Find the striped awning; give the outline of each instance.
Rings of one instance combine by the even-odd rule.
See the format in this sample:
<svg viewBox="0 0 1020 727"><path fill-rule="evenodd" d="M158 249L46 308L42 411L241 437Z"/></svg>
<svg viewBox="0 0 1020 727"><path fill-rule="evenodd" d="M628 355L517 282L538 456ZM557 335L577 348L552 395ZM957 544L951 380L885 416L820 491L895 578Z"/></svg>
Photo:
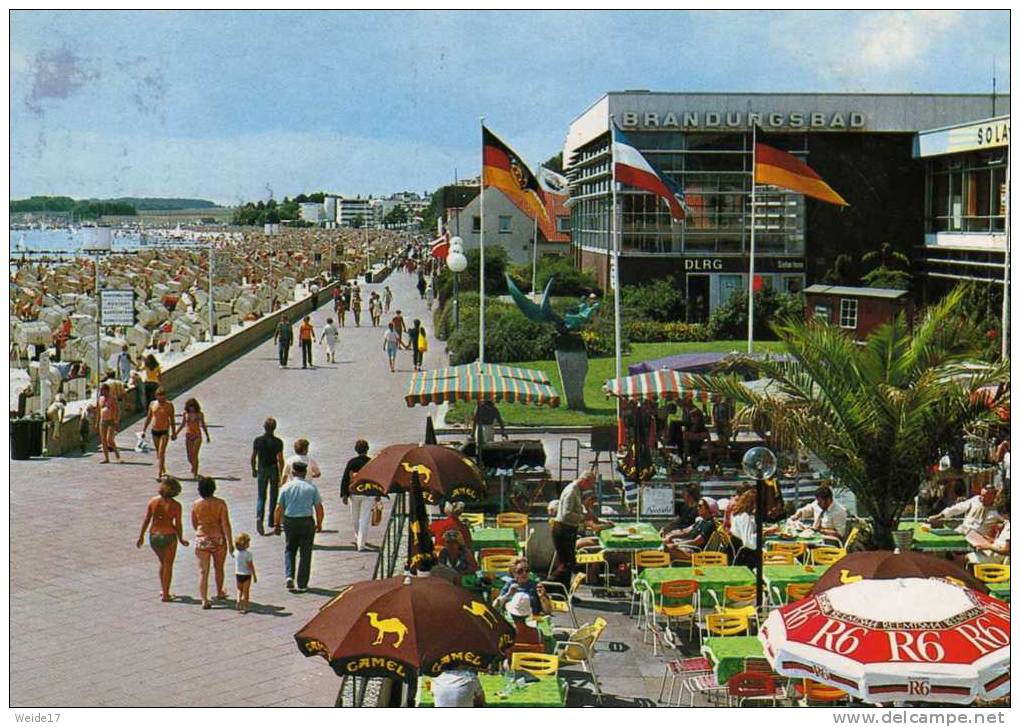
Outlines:
<svg viewBox="0 0 1020 727"><path fill-rule="evenodd" d="M603 387L606 394L630 400L646 399L651 400L676 400L688 395L699 401L717 401L719 396L692 387L687 376L681 372L669 370L656 371L608 380Z"/></svg>
<svg viewBox="0 0 1020 727"><path fill-rule="evenodd" d="M472 363L463 365L448 367L422 372L426 378L455 378L467 374L484 375L517 379L545 384L551 384L550 379L544 371L489 363L483 364Z"/></svg>
<svg viewBox="0 0 1020 727"><path fill-rule="evenodd" d="M467 402L480 402L489 400L496 402L559 406L560 396L549 384L513 378L463 373L458 376L447 378L429 376L429 372L419 372L412 377L405 399L409 407L419 404L423 405L462 401Z"/></svg>

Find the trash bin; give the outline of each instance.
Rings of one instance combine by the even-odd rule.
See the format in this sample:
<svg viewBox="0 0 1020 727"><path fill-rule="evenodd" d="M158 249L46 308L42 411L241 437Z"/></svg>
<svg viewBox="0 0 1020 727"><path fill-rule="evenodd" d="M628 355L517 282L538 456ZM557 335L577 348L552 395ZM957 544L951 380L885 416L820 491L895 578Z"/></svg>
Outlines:
<svg viewBox="0 0 1020 727"><path fill-rule="evenodd" d="M27 420L27 425L29 429L29 456L42 456L43 452L43 429L44 419L38 415L34 415Z"/></svg>
<svg viewBox="0 0 1020 727"><path fill-rule="evenodd" d="M365 272L365 282L369 284L373 282L372 278L372 274L371 272L367 272L366 274Z"/></svg>
<svg viewBox="0 0 1020 727"><path fill-rule="evenodd" d="M30 419L24 418L10 420L10 445L11 459L18 460L27 460L32 456L31 451L31 439L32 435L31 431L32 423Z"/></svg>

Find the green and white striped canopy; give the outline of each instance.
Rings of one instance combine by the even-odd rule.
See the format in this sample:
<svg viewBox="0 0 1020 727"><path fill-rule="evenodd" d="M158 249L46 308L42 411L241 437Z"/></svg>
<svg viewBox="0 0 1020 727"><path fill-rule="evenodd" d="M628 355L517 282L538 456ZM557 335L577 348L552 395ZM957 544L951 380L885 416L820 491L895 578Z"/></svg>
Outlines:
<svg viewBox="0 0 1020 727"><path fill-rule="evenodd" d="M428 375L432 372L419 372L412 377L405 400L408 406L434 404L463 401L468 402L480 402L484 401L559 406L560 397L550 384L514 378L463 372L459 375L446 378Z"/></svg>
<svg viewBox="0 0 1020 727"><path fill-rule="evenodd" d="M676 400L688 395L698 401L718 401L718 396L692 387L687 376L679 371L662 369L655 371L614 379L607 380L603 387L606 394L630 400L650 399Z"/></svg>
<svg viewBox="0 0 1020 727"><path fill-rule="evenodd" d="M545 384L551 384L550 379L544 371L489 363L483 364L472 363L464 365L448 367L422 372L425 378L456 378L464 375L475 374L517 379Z"/></svg>

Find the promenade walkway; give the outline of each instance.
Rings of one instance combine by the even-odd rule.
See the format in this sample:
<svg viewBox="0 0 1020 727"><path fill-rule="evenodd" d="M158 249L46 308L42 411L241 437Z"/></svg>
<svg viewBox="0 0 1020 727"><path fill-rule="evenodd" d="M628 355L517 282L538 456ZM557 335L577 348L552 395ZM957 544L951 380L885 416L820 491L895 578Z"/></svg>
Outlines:
<svg viewBox="0 0 1020 727"><path fill-rule="evenodd" d="M219 495L228 501L234 531L249 531L259 580L252 588L252 609L246 616L235 611L233 599L204 612L198 601L197 564L193 547L178 549L173 586L176 602L160 603L157 560L147 544L140 550L134 547L147 502L156 492L154 454L124 453L125 465L99 465L100 455L10 462L10 703L14 706L332 706L340 681L323 660L300 655L292 635L344 584L371 577L376 554L354 551L349 511L339 503L339 477L358 437L368 438L374 450L386 444L422 440L426 409L408 409L402 399L412 369L410 352L401 352L397 375L389 372L382 349L382 329L368 327L367 305L360 328L342 328L337 365L325 364L321 346L315 346L315 370L300 370L300 349L292 349L290 370L279 370L272 341L262 345L173 399L179 413L188 397L197 397L206 413L212 439L202 450L202 471L216 478ZM319 482L326 508L325 531L317 537L310 591L300 595L284 589L283 538L255 534L255 485L249 469L250 446L266 416L274 415L288 455L296 438L306 437L324 475ZM406 319L421 318L431 334L431 321L410 277L397 272L387 280ZM179 476L189 473L182 437L169 445L169 472ZM197 492L194 481L182 479L186 539L192 540L189 511ZM318 332L332 311L328 300L312 318ZM426 354L426 366L439 365L443 358L441 343ZM132 447L137 426L117 437L122 447ZM233 562L228 558L227 591L234 596ZM375 528L368 542L378 544L383 528ZM382 285L363 285L366 294Z"/></svg>

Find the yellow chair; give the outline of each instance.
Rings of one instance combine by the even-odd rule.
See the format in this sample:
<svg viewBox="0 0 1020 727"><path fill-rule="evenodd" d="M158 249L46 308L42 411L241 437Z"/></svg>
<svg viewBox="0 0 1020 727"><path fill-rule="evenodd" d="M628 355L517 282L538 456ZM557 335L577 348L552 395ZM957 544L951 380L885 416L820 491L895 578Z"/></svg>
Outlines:
<svg viewBox="0 0 1020 727"><path fill-rule="evenodd" d="M576 629L578 626L578 622L573 606L573 601L576 593L587 577L585 573L575 573L572 578L568 588L561 583L553 581L542 582L549 597L552 613L568 613Z"/></svg>
<svg viewBox="0 0 1020 727"><path fill-rule="evenodd" d="M974 574L977 579L985 583L1000 583L1010 581L1010 565L990 563L974 565Z"/></svg>
<svg viewBox="0 0 1020 727"><path fill-rule="evenodd" d="M601 548L596 545L596 549L592 550L577 552L575 556L575 564L586 568L590 566L601 566L604 587L609 589L609 565Z"/></svg>
<svg viewBox="0 0 1020 727"><path fill-rule="evenodd" d="M697 581L689 580L666 581L660 586L659 603L655 604L651 616L651 628L657 628L656 615L665 616L666 624L665 634L668 642L672 640L671 632L669 627L671 620L687 620L689 624L688 639L692 636L698 613L700 609L700 585ZM675 643L670 644L675 647Z"/></svg>
<svg viewBox="0 0 1020 727"><path fill-rule="evenodd" d="M472 528L477 528L484 527L484 523L485 517L484 513L469 513L465 512L460 515L459 519L467 524Z"/></svg>
<svg viewBox="0 0 1020 727"><path fill-rule="evenodd" d="M645 550L635 553L631 570L631 598L629 614L633 615L637 606L640 610L642 585L638 579L642 570L651 567L670 567L671 555L663 551L653 550Z"/></svg>
<svg viewBox="0 0 1020 727"><path fill-rule="evenodd" d="M801 600L809 596L814 585L813 583L789 583L786 588L786 595L787 603L790 603Z"/></svg>
<svg viewBox="0 0 1020 727"><path fill-rule="evenodd" d="M831 565L844 557L848 554L844 549L828 546L820 546L810 550L809 555L810 562L816 565Z"/></svg>
<svg viewBox="0 0 1020 727"><path fill-rule="evenodd" d="M795 559L793 554L789 552L765 552L763 555L763 565L795 565Z"/></svg>
<svg viewBox="0 0 1020 727"><path fill-rule="evenodd" d="M560 660L558 656L550 654L544 654L529 652L517 652L512 655L510 667L511 671L524 671L536 677L557 675Z"/></svg>
<svg viewBox="0 0 1020 727"><path fill-rule="evenodd" d="M845 692L836 688L807 679L805 679L802 685L796 685L796 692L801 699L804 706L810 706L812 703L817 704L832 704L844 701L849 701L849 695Z"/></svg>
<svg viewBox="0 0 1020 727"><path fill-rule="evenodd" d="M740 635L750 635L750 626L749 619L745 616L740 614L708 613L701 627L702 644L704 639L710 637L724 637Z"/></svg>
<svg viewBox="0 0 1020 727"><path fill-rule="evenodd" d="M487 577L492 578L506 574L511 563L518 557L515 555L491 555L482 559L481 565L481 569Z"/></svg>
<svg viewBox="0 0 1020 727"><path fill-rule="evenodd" d="M857 527L853 527L849 532L842 544L842 548L845 552L849 552L850 548L856 541L860 533L860 529Z"/></svg>
<svg viewBox="0 0 1020 727"><path fill-rule="evenodd" d="M803 557L807 549L805 543L801 542L771 542L766 544L766 553L790 553L795 560Z"/></svg>
<svg viewBox="0 0 1020 727"><path fill-rule="evenodd" d="M715 551L703 551L691 553L691 564L694 567L707 566L728 566L729 562L727 554L723 552Z"/></svg>
<svg viewBox="0 0 1020 727"><path fill-rule="evenodd" d="M527 514L515 512L497 513L496 520L496 527L503 528L511 528L515 530L519 540L525 540L528 526L528 518Z"/></svg>
<svg viewBox="0 0 1020 727"><path fill-rule="evenodd" d="M568 634L566 640L556 642L553 655L559 658L560 662L566 665L581 664L590 674L597 701L600 705L603 699L594 667L594 660L595 644L607 626L607 620L598 616L594 622L584 624Z"/></svg>
<svg viewBox="0 0 1020 727"><path fill-rule="evenodd" d="M716 612L731 615L743 615L758 622L759 617L756 602L757 593L755 585L744 585L732 586L726 585L723 590L723 595L721 601L715 590L708 590L715 603Z"/></svg>

